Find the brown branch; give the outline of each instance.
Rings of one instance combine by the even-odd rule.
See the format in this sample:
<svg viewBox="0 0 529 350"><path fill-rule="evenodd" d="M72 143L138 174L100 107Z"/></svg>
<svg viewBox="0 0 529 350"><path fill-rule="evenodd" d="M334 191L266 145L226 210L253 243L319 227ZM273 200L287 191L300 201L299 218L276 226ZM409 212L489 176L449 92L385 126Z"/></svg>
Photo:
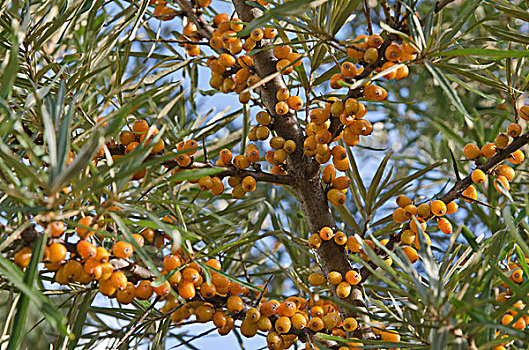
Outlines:
<svg viewBox="0 0 529 350"><path fill-rule="evenodd" d="M364 0L363 2L364 6L364 11L366 18L368 29L367 27L369 35L373 35L372 21L371 18L371 10L368 3L368 0Z"/></svg>

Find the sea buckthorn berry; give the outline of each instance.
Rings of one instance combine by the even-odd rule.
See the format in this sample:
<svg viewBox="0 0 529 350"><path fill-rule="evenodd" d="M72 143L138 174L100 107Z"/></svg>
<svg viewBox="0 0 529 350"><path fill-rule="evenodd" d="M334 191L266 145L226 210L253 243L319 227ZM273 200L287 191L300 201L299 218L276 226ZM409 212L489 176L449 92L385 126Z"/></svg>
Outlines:
<svg viewBox="0 0 529 350"><path fill-rule="evenodd" d="M369 47L378 48L381 44L382 46L383 41L382 37L379 35L375 35L377 34L369 36L369 37L367 41L367 46Z"/></svg>
<svg viewBox="0 0 529 350"><path fill-rule="evenodd" d="M121 271L114 271L111 276L110 280L112 284L113 287L117 290L121 290L125 288L126 288L128 281L126 275Z"/></svg>
<svg viewBox="0 0 529 350"><path fill-rule="evenodd" d="M330 240L334 235L332 228L328 227L322 227L324 228L320 229L319 234L322 240Z"/></svg>
<svg viewBox="0 0 529 350"><path fill-rule="evenodd" d="M342 101L338 100L334 102L333 102L330 109L330 112L332 116L339 117L344 111L344 104Z"/></svg>
<svg viewBox="0 0 529 350"><path fill-rule="evenodd" d="M511 276L511 278L514 282L518 283L522 283L523 281L523 271L521 268L517 268L519 269L514 270Z"/></svg>
<svg viewBox="0 0 529 350"><path fill-rule="evenodd" d="M276 314L278 308L280 304L277 300L271 300L261 304L260 309L261 315L265 317L269 317Z"/></svg>
<svg viewBox="0 0 529 350"><path fill-rule="evenodd" d="M192 161L191 157L187 154L179 154L175 158L179 166L184 167L186 167L190 165Z"/></svg>
<svg viewBox="0 0 529 350"><path fill-rule="evenodd" d="M205 176L201 178L200 178L198 183L201 190L204 191L208 191L211 189L212 185L212 178L209 176Z"/></svg>
<svg viewBox="0 0 529 350"><path fill-rule="evenodd" d="M253 322L257 322L261 317L261 313L260 312L257 308L253 307L255 308L250 308L246 313L246 318Z"/></svg>
<svg viewBox="0 0 529 350"><path fill-rule="evenodd" d="M308 281L311 286L320 286L324 284L325 282L325 277L323 274L319 273L313 273L309 275L308 280Z"/></svg>
<svg viewBox="0 0 529 350"><path fill-rule="evenodd" d="M430 206L431 210L431 212L436 216L441 216L445 215L447 210L446 205L443 201L439 200L433 200Z"/></svg>
<svg viewBox="0 0 529 350"><path fill-rule="evenodd" d="M445 233L446 234L451 234L453 229L452 228L452 224L445 218L440 218L439 220L438 218L437 224L441 232Z"/></svg>
<svg viewBox="0 0 529 350"><path fill-rule="evenodd" d="M244 191L248 192L252 192L255 190L256 186L256 180L251 176L247 176L243 178L242 183L241 183L244 190Z"/></svg>
<svg viewBox="0 0 529 350"><path fill-rule="evenodd" d="M475 187L471 185L465 189L462 193L463 196L471 199L476 200L477 198L477 191ZM470 203L473 201L465 198L465 202L466 201Z"/></svg>
<svg viewBox="0 0 529 350"><path fill-rule="evenodd" d="M341 274L337 271L332 271L328 273L327 277L329 281L330 284L335 285L336 285L343 281L341 280L343 279Z"/></svg>
<svg viewBox="0 0 529 350"><path fill-rule="evenodd" d="M82 240L77 243L76 249L79 254L83 259L88 259L93 258L97 255L97 250L93 243L83 240Z"/></svg>
<svg viewBox="0 0 529 350"><path fill-rule="evenodd" d="M398 44L394 42L388 46L385 51L385 57L390 61L397 61L401 58L402 54L402 47Z"/></svg>
<svg viewBox="0 0 529 350"><path fill-rule="evenodd" d="M325 166L323 171L322 174L322 181L325 183L330 184L335 178L336 173L336 169L333 164L329 164Z"/></svg>
<svg viewBox="0 0 529 350"><path fill-rule="evenodd" d="M317 249L319 248L322 242L322 240L319 234L314 233L309 236L308 243L310 248Z"/></svg>
<svg viewBox="0 0 529 350"><path fill-rule="evenodd" d="M14 256L14 263L20 267L22 268L26 268L30 264L32 253L32 249L29 247L23 247L23 248L16 252Z"/></svg>
<svg viewBox="0 0 529 350"><path fill-rule="evenodd" d="M60 221L52 221L54 222L50 222L47 226L47 229L51 236L54 237L60 237L64 232L65 226L64 222Z"/></svg>
<svg viewBox="0 0 529 350"><path fill-rule="evenodd" d="M379 101L383 101L387 98L388 94L386 90L378 86L374 85L369 85L364 88L364 90L363 94L366 99Z"/></svg>
<svg viewBox="0 0 529 350"><path fill-rule="evenodd" d="M456 213L458 209L458 204L453 201L452 201L447 204L447 210L446 214L448 215Z"/></svg>
<svg viewBox="0 0 529 350"><path fill-rule="evenodd" d="M271 115L264 111L261 111L257 113L256 117L256 121L260 124L264 126L269 125L271 122Z"/></svg>
<svg viewBox="0 0 529 350"><path fill-rule="evenodd" d="M345 245L347 242L347 236L344 232L340 231L339 231L335 233L334 238L335 243L339 245Z"/></svg>
<svg viewBox="0 0 529 350"><path fill-rule="evenodd" d="M503 316L501 321L502 325L510 325L514 318L513 315L507 313Z"/></svg>
<svg viewBox="0 0 529 350"><path fill-rule="evenodd" d="M499 175L494 181L494 185L497 191L501 193L505 193L506 190L507 192L510 190L510 186L509 182L505 176Z"/></svg>
<svg viewBox="0 0 529 350"><path fill-rule="evenodd" d="M336 289L336 293L338 297L343 299L348 298L351 292L351 285L347 282L344 281L339 283Z"/></svg>
<svg viewBox="0 0 529 350"><path fill-rule="evenodd" d="M349 169L350 165L349 161L347 158L342 160L334 159L333 158L333 163L336 169L344 172Z"/></svg>
<svg viewBox="0 0 529 350"><path fill-rule="evenodd" d="M353 270L349 270L346 274L345 277L346 281L350 284L353 285L357 285L362 279L362 278L359 272Z"/></svg>
<svg viewBox="0 0 529 350"><path fill-rule="evenodd" d="M293 66L289 60L287 59L280 59L276 64L276 69L279 73L280 71L282 75L288 75L292 73L293 71Z"/></svg>
<svg viewBox="0 0 529 350"><path fill-rule="evenodd" d="M424 219L430 216L431 210L430 205L427 203L421 203L417 208L417 214L420 218Z"/></svg>
<svg viewBox="0 0 529 350"><path fill-rule="evenodd" d="M287 103L289 107L290 108L297 111L301 109L302 108L304 104L302 99L298 96L291 96L287 99Z"/></svg>
<svg viewBox="0 0 529 350"><path fill-rule="evenodd" d="M412 202L410 198L404 195L398 195L396 199L396 203L400 208L404 208L409 205L413 203Z"/></svg>
<svg viewBox="0 0 529 350"><path fill-rule="evenodd" d="M471 177L472 181L476 184L480 184L484 183L486 179L486 175L483 171L479 169L476 169L472 172Z"/></svg>
<svg viewBox="0 0 529 350"><path fill-rule="evenodd" d="M359 104L357 100L353 98L349 98L345 101L344 106L344 113L346 113L348 115L354 115L358 112L359 108Z"/></svg>
<svg viewBox="0 0 529 350"><path fill-rule="evenodd" d="M392 215L394 222L399 223L403 223L409 220L408 215L407 217L405 209L401 208L396 208L398 209L395 209Z"/></svg>
<svg viewBox="0 0 529 350"><path fill-rule="evenodd" d="M94 234L94 232L87 229L81 226L91 227L93 225L94 219L92 216L85 216L78 221L78 225L76 229L77 234L83 239L84 239Z"/></svg>
<svg viewBox="0 0 529 350"><path fill-rule="evenodd" d="M147 300L152 296L153 290L152 292L151 282L147 280L142 280L135 289L135 297L138 299L143 300Z"/></svg>
<svg viewBox="0 0 529 350"><path fill-rule="evenodd" d="M197 321L202 323L209 322L212 318L215 312L215 310L211 304L205 303L197 308L195 312L195 314Z"/></svg>
<svg viewBox="0 0 529 350"><path fill-rule="evenodd" d="M378 59L379 55L378 54L378 50L374 48L368 48L365 52L363 56L364 61L369 64L371 64L375 63Z"/></svg>
<svg viewBox="0 0 529 350"><path fill-rule="evenodd" d="M138 246L143 247L145 241L143 236L139 234L132 234L133 239L135 240L138 245Z"/></svg>
<svg viewBox="0 0 529 350"><path fill-rule="evenodd" d="M241 311L243 307L243 303L242 299L239 296L233 295L227 299L226 308L231 312L239 312Z"/></svg>
<svg viewBox="0 0 529 350"><path fill-rule="evenodd" d="M295 150L296 149L296 145L295 141L291 140L286 140L283 146L283 150L288 154L292 154Z"/></svg>
<svg viewBox="0 0 529 350"><path fill-rule="evenodd" d="M404 209L405 212L407 217L410 218L413 216L417 216L418 214L418 208L413 204L408 204Z"/></svg>
<svg viewBox="0 0 529 350"><path fill-rule="evenodd" d="M348 332L352 332L356 330L358 326L358 323L355 318L349 317L343 321L343 326L344 330Z"/></svg>
<svg viewBox="0 0 529 350"><path fill-rule="evenodd" d="M48 245L49 252L49 256L48 258L50 262L59 262L65 259L66 258L67 250L65 246L63 244L59 243L52 243L49 247Z"/></svg>
<svg viewBox="0 0 529 350"><path fill-rule="evenodd" d="M519 164L523 161L525 157L523 151L519 150L517 150L511 154L509 158L509 161L514 164Z"/></svg>
<svg viewBox="0 0 529 350"><path fill-rule="evenodd" d="M290 97L290 93L288 89L286 88L282 88L278 90L276 94L276 97L278 101L285 101Z"/></svg>
<svg viewBox="0 0 529 350"><path fill-rule="evenodd" d="M132 302L134 300L135 296L135 287L133 283L129 282L128 282L126 287L122 290L118 290L117 295L116 297L119 302L123 304L128 304Z"/></svg>
<svg viewBox="0 0 529 350"><path fill-rule="evenodd" d="M409 230L405 230L401 235L400 239L402 243L409 245L410 245L414 242L416 234L413 231Z"/></svg>
<svg viewBox="0 0 529 350"><path fill-rule="evenodd" d="M185 282L191 283L195 283L200 280L201 277L199 271L198 272L195 268L189 267L187 267L182 270L182 277Z"/></svg>
<svg viewBox="0 0 529 350"><path fill-rule="evenodd" d="M119 258L125 259L129 257L133 254L134 250L134 248L132 244L124 241L119 241L114 244L114 245L112 250L114 255Z"/></svg>
<svg viewBox="0 0 529 350"><path fill-rule="evenodd" d="M357 241L355 237L351 236L347 238L347 246L349 250L353 253L357 253L360 251L361 247L360 243Z"/></svg>
<svg viewBox="0 0 529 350"><path fill-rule="evenodd" d="M340 89L343 87L341 83L342 82L344 82L344 77L342 74L338 74L338 73L332 76L329 82L331 88L334 89Z"/></svg>
<svg viewBox="0 0 529 350"><path fill-rule="evenodd" d="M238 169L245 169L249 167L250 166L250 162L246 156L242 155L236 155L233 161L233 165Z"/></svg>
<svg viewBox="0 0 529 350"><path fill-rule="evenodd" d="M283 148L285 141L285 140L283 137L279 136L275 136L270 139L270 143L269 141L271 147L276 150Z"/></svg>
<svg viewBox="0 0 529 350"><path fill-rule="evenodd" d="M400 335L394 330L386 330L381 332L381 338L383 341L394 342L400 342Z"/></svg>
<svg viewBox="0 0 529 350"><path fill-rule="evenodd" d="M346 196L344 193L337 189L331 189L327 194L327 198L332 205L336 206L340 206L345 204L346 200Z"/></svg>
<svg viewBox="0 0 529 350"><path fill-rule="evenodd" d="M307 326L307 318L302 314L298 312L291 317L291 322L293 327L300 330L303 329Z"/></svg>
<svg viewBox="0 0 529 350"><path fill-rule="evenodd" d="M265 39L272 39L278 34L277 29L273 28L265 28L263 34Z"/></svg>
<svg viewBox="0 0 529 350"><path fill-rule="evenodd" d="M500 175L505 176L505 177L508 181L512 181L515 175L515 173L514 169L507 165L500 165L496 168L496 172Z"/></svg>
<svg viewBox="0 0 529 350"><path fill-rule="evenodd" d="M496 138L494 142L495 147L499 149L502 149L506 147L509 143L509 138L507 135L503 134L499 134Z"/></svg>
<svg viewBox="0 0 529 350"><path fill-rule="evenodd" d="M181 260L178 255L170 254L166 256L165 257L163 261L164 270L168 271L169 272L181 266Z"/></svg>
<svg viewBox="0 0 529 350"><path fill-rule="evenodd" d="M417 252L414 248L407 246L403 248L403 250L405 254L408 259L412 264L418 261L419 257Z"/></svg>
<svg viewBox="0 0 529 350"><path fill-rule="evenodd" d="M479 158L481 156L481 152L480 148L476 145L471 143L465 145L463 151L466 158L471 160Z"/></svg>
<svg viewBox="0 0 529 350"><path fill-rule="evenodd" d="M288 113L289 109L289 107L287 103L283 101L279 101L275 106L275 112L279 115L284 115Z"/></svg>
<svg viewBox="0 0 529 350"><path fill-rule="evenodd" d="M312 331L317 332L321 331L324 327L324 323L322 319L319 317L314 317L312 318L311 318L308 324L308 326Z"/></svg>
<svg viewBox="0 0 529 350"><path fill-rule="evenodd" d="M529 120L529 106L522 106L519 110L519 114L521 118L525 120Z"/></svg>
<svg viewBox="0 0 529 350"><path fill-rule="evenodd" d="M507 134L512 137L515 138L519 136L521 134L522 130L521 126L520 125L516 123L513 123L509 125L507 129Z"/></svg>
<svg viewBox="0 0 529 350"><path fill-rule="evenodd" d="M409 69L407 65L405 65L397 69L395 77L396 80L401 80L405 78L409 75Z"/></svg>
<svg viewBox="0 0 529 350"><path fill-rule="evenodd" d="M183 281L178 284L177 289L178 294L184 299L188 300L194 298L196 294L196 289L194 284L190 282L187 282L183 280ZM153 288L155 292L159 295L160 295L155 288ZM170 291L169 287L168 290L167 295Z"/></svg>
<svg viewBox="0 0 529 350"><path fill-rule="evenodd" d="M357 73L357 70L355 65L351 62L343 62L341 66L341 74L346 77L355 77Z"/></svg>
<svg viewBox="0 0 529 350"><path fill-rule="evenodd" d="M481 149L481 154L486 158L490 158L496 154L496 148L494 144L495 143L486 143Z"/></svg>
<svg viewBox="0 0 529 350"><path fill-rule="evenodd" d="M145 120L137 120L133 123L133 127L132 128L134 133L136 134L140 134L147 133L147 132L149 128L148 122Z"/></svg>
<svg viewBox="0 0 529 350"><path fill-rule="evenodd" d="M431 239L429 235L425 232L423 232L423 234L424 240L427 246L431 246ZM415 235L414 241L413 243L416 249L419 250L420 250L419 234Z"/></svg>
<svg viewBox="0 0 529 350"><path fill-rule="evenodd" d="M336 326L341 320L336 312L330 312L321 318L324 323L324 328L328 329L326 330L331 330L336 327Z"/></svg>
<svg viewBox="0 0 529 350"><path fill-rule="evenodd" d="M218 328L221 328L225 326L227 322L226 323L227 319L223 312L220 310L216 310L212 317L213 324Z"/></svg>
<svg viewBox="0 0 529 350"><path fill-rule="evenodd" d="M416 233L418 232L418 228L415 220L411 220L409 225L411 230ZM422 219L418 218L417 221L419 224L423 232L424 231L425 231L427 227L427 226L426 222Z"/></svg>
<svg viewBox="0 0 529 350"><path fill-rule="evenodd" d="M280 45L282 46L278 46L274 47L273 52L274 56L278 59L287 59L289 53L290 55L291 51L291 47L287 45Z"/></svg>
<svg viewBox="0 0 529 350"><path fill-rule="evenodd" d="M261 40L264 36L264 33L262 29L258 28L251 32L250 37L252 40L256 41L256 42Z"/></svg>
<svg viewBox="0 0 529 350"><path fill-rule="evenodd" d="M277 314L280 316L291 317L296 313L297 309L297 304L293 301L291 300L287 300L279 306L277 310Z"/></svg>
<svg viewBox="0 0 529 350"><path fill-rule="evenodd" d="M224 184L223 184L221 179L217 177L213 177L212 180L212 185L211 190L212 194L217 196L222 194L224 191Z"/></svg>

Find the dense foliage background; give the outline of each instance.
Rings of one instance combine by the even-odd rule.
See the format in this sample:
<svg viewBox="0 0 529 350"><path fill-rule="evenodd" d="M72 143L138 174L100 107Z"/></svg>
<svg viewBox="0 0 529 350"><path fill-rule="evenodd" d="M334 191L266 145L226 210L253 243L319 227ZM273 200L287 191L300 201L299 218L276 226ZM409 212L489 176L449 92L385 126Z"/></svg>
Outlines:
<svg viewBox="0 0 529 350"><path fill-rule="evenodd" d="M181 243L199 259L212 256L221 259L223 272L254 287L268 282L269 298L310 295L307 276L318 269L306 242L310 232L293 190L287 185L258 184L256 191L237 201L226 193L216 198L188 181L213 173L209 168L173 173L161 164L174 159L172 154L150 157L150 145L113 162L108 146L98 164L92 160L100 148L139 118L157 126L168 152L182 140L192 138L200 142L195 160L217 159L220 149L227 147L235 154L246 148L249 129L260 106L239 103L236 93L223 94L210 87L207 59L216 53L203 44L200 56L190 57L177 41L182 40L183 12L168 22L155 18L149 1L7 1L0 5L0 224L0 347L43 348L46 343L58 349L108 347L157 349L174 346L208 348L218 340L204 343L198 335L216 328L193 324L178 326L152 301L136 300L127 307L98 293L97 283L58 285L37 259L24 271L11 262L15 253L25 244L24 231L44 229L37 224L52 217L65 221L68 233L74 233L79 213L101 215L105 225L97 233L117 232L127 237L148 227L165 232L176 246ZM524 104L529 83L529 14L526 1L404 1L388 4L407 14L410 36L420 50L406 79L379 82L390 93L387 102L366 102L374 132L349 151L352 185L346 206L330 208L341 230L377 241L400 229L391 217L397 194L407 194L418 203L443 196L460 177L468 176L476 164L465 159L462 148L468 143L484 144L491 141L511 123L518 122L525 131L527 124L517 113ZM429 228L433 246L420 250L421 262L411 266L398 247L390 255L395 265L389 267L370 250L371 266L354 256L356 266L373 272L362 286L372 320L398 330L402 337L400 348L458 348L487 349L511 339L510 348L526 348L529 332L500 324L503 315L518 299L527 304L529 282L513 283L505 264L518 260L526 276L529 269L523 257L529 256L527 209L527 164L520 164L508 195L497 192L491 181L477 187L480 203L459 201L460 211L450 218L455 228L451 236ZM273 2L259 19L248 27L276 27L279 33L273 44L289 43L304 55L303 64L287 77L287 86L312 107L328 96L344 97L345 91L329 89L329 80L346 56L334 42L348 43L372 26L375 33L403 35L391 28L384 11L385 1L331 0ZM139 250L140 264L150 268L158 266L171 246L158 248L150 244ZM266 345L265 338L246 340L236 330L227 346L256 349ZM233 13L231 1L215 1L202 12L207 22L220 12ZM495 300L506 283L515 294L505 302ZM47 243L41 234L32 244L34 255ZM168 2L168 6L182 12L185 1ZM129 179L144 167L147 174L139 181ZM303 108L296 116L303 125L308 117ZM72 164L66 165L69 149L75 154ZM167 215L177 218L178 224L162 221ZM365 6L370 7L370 21L365 17ZM379 342L378 347L395 347L390 343ZM114 212L107 202L123 210ZM496 332L509 336L500 340ZM528 315L525 307L519 317Z"/></svg>

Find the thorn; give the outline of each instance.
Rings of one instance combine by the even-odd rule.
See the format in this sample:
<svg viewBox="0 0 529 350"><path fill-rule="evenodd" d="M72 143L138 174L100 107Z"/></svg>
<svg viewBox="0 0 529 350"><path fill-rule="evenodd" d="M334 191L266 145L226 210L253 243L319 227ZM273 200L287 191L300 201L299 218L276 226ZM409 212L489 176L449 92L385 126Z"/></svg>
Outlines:
<svg viewBox="0 0 529 350"><path fill-rule="evenodd" d="M499 210L499 209L488 204L482 201L468 197L462 194L460 194L459 197L464 199L475 203L478 204L482 205L495 210Z"/></svg>
<svg viewBox="0 0 529 350"><path fill-rule="evenodd" d="M460 183L461 179L460 174L458 168L457 162L453 153L453 152L449 146L450 156L451 154L452 163L455 174L458 183L459 181Z"/></svg>

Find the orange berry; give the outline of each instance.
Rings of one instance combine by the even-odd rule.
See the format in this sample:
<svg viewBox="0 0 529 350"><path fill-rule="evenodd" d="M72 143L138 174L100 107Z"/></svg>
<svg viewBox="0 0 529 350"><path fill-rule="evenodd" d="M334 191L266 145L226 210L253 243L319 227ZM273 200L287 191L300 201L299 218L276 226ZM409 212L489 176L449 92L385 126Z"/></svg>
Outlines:
<svg viewBox="0 0 529 350"><path fill-rule="evenodd" d="M505 176L499 175L494 181L494 185L497 191L501 193L504 193L506 190L507 192L510 190L510 186L509 182Z"/></svg>
<svg viewBox="0 0 529 350"><path fill-rule="evenodd" d="M431 210L432 213L437 216L442 216L446 214L447 209L446 205L443 201L439 200L433 200L430 206Z"/></svg>
<svg viewBox="0 0 529 350"><path fill-rule="evenodd" d="M184 299L188 300L194 298L196 294L196 290L194 285L195 284L184 281L183 281L178 284L177 289L179 295Z"/></svg>
<svg viewBox="0 0 529 350"><path fill-rule="evenodd" d="M138 120L133 123L133 127L132 128L135 134L146 134L149 128L148 122L145 120Z"/></svg>
<svg viewBox="0 0 529 350"><path fill-rule="evenodd" d="M60 221L53 221L47 225L47 229L51 236L54 237L60 237L64 232L65 226L64 222Z"/></svg>
<svg viewBox="0 0 529 350"><path fill-rule="evenodd" d="M452 201L447 204L447 210L446 214L448 215L456 213L458 209L458 204L453 201Z"/></svg>
<svg viewBox="0 0 529 350"><path fill-rule="evenodd" d="M89 232L86 228L80 226L92 227L91 226L93 225L94 221L94 217L90 216L86 216L79 219L77 228L76 229L77 234L83 239L85 239L94 234L93 230ZM97 228L95 224L93 228Z"/></svg>
<svg viewBox="0 0 529 350"><path fill-rule="evenodd" d="M490 158L496 154L496 148L494 144L495 143L486 143L481 149L481 154L486 158Z"/></svg>
<svg viewBox="0 0 529 350"><path fill-rule="evenodd" d="M498 174L504 176L508 181L512 181L515 175L515 173L514 169L507 165L500 165L495 169Z"/></svg>
<svg viewBox="0 0 529 350"><path fill-rule="evenodd" d="M477 198L477 191L474 186L471 185L465 189L462 193L463 196L476 200ZM470 202L469 203L473 201L466 199L464 200L468 202Z"/></svg>
<svg viewBox="0 0 529 350"><path fill-rule="evenodd" d="M499 134L496 138L494 142L495 147L499 149L502 149L506 147L509 143L509 138L507 135L503 134Z"/></svg>
<svg viewBox="0 0 529 350"><path fill-rule="evenodd" d="M451 234L453 229L452 226L452 224L445 218L439 218L437 222L438 228L439 226L440 231L446 234Z"/></svg>
<svg viewBox="0 0 529 350"><path fill-rule="evenodd" d="M319 232L320 238L327 241L331 239L334 235L334 234L333 230L329 227L323 227Z"/></svg>
<svg viewBox="0 0 529 350"><path fill-rule="evenodd" d="M519 110L519 114L521 118L525 120L529 120L529 106L522 106Z"/></svg>
<svg viewBox="0 0 529 350"><path fill-rule="evenodd" d="M234 312L239 312L241 311L243 307L243 303L242 299L238 296L234 295L229 296L226 303L226 308L231 312L236 313Z"/></svg>
<svg viewBox="0 0 529 350"><path fill-rule="evenodd" d="M472 181L476 184L480 184L485 182L486 178L486 177L485 173L481 170L480 169L476 169L472 172L471 177Z"/></svg>
<svg viewBox="0 0 529 350"><path fill-rule="evenodd" d="M407 246L408 247L404 247L403 250L405 254L409 260L412 264L418 261L419 257L417 252L414 248Z"/></svg>
<svg viewBox="0 0 529 350"><path fill-rule="evenodd" d="M350 270L346 273L345 278L346 280L349 284L353 285L357 285L362 279L361 275L357 272L358 271Z"/></svg>
<svg viewBox="0 0 529 350"><path fill-rule="evenodd" d="M119 258L125 259L129 257L133 254L134 250L134 248L132 244L124 241L119 241L114 244L112 251L115 256Z"/></svg>
<svg viewBox="0 0 529 350"><path fill-rule="evenodd" d="M30 264L32 253L32 249L29 247L23 247L23 248L16 252L14 256L14 263L20 267L22 268L26 268Z"/></svg>
<svg viewBox="0 0 529 350"><path fill-rule="evenodd" d="M96 257L97 254L97 250L93 243L83 240L82 240L78 242L76 247L77 251L82 258L84 259L88 259Z"/></svg>
<svg viewBox="0 0 529 350"><path fill-rule="evenodd" d="M481 155L481 151L479 147L477 145L469 143L470 144L466 144L463 150L464 154L467 159L471 159L471 160L479 158Z"/></svg>
<svg viewBox="0 0 529 350"><path fill-rule="evenodd" d="M515 164L519 164L523 161L525 157L523 151L519 150L517 150L510 155L509 160L511 163Z"/></svg>
<svg viewBox="0 0 529 350"><path fill-rule="evenodd" d="M125 288L126 288L128 281L126 275L121 271L114 271L111 276L110 279L111 282L113 287L117 290L121 290Z"/></svg>
<svg viewBox="0 0 529 350"><path fill-rule="evenodd" d="M52 262L58 262L62 261L66 258L67 250L67 249L63 244L59 243L53 243L48 247L49 251L49 261Z"/></svg>

